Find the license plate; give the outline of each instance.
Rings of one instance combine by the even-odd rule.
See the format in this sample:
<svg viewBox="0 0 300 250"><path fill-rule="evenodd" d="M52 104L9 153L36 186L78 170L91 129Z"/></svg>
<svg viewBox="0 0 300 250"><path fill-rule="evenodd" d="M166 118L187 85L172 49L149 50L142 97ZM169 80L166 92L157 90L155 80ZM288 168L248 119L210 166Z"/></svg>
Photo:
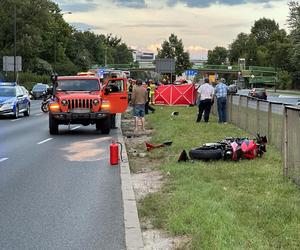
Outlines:
<svg viewBox="0 0 300 250"><path fill-rule="evenodd" d="M90 109L80 108L76 108L78 109L72 109L71 112L74 113L89 113L90 111Z"/></svg>

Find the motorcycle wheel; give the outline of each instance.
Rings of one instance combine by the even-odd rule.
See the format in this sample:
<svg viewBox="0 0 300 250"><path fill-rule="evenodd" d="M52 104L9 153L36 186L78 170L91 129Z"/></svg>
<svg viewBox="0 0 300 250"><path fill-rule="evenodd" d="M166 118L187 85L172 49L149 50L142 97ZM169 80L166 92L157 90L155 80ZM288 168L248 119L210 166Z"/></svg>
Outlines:
<svg viewBox="0 0 300 250"><path fill-rule="evenodd" d="M47 113L49 111L48 107L48 103L42 103L41 108L41 110L45 113Z"/></svg>
<svg viewBox="0 0 300 250"><path fill-rule="evenodd" d="M215 149L211 148L194 148L189 151L189 155L191 159L200 160L216 160L223 159L223 150L219 148Z"/></svg>

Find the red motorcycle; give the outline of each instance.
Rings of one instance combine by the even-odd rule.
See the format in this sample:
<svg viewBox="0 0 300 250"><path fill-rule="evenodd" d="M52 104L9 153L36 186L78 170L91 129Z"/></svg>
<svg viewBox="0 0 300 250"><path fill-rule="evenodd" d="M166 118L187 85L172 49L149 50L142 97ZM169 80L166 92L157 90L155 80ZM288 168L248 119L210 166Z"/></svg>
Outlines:
<svg viewBox="0 0 300 250"><path fill-rule="evenodd" d="M231 160L236 161L242 159L252 159L257 157L261 157L266 151L267 140L266 136L260 136L258 133L256 139L240 138L232 138L234 137L226 138L220 142L212 143L207 143L200 147L191 149L189 153L190 158L196 160L221 160L219 159L227 160Z"/></svg>

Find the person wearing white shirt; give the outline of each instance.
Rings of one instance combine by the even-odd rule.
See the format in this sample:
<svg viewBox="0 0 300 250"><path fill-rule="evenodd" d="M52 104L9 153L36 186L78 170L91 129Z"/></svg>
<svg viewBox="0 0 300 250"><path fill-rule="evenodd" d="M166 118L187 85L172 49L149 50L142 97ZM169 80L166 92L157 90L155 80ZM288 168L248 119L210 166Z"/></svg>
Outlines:
<svg viewBox="0 0 300 250"><path fill-rule="evenodd" d="M202 118L203 113L204 111L204 120L206 123L209 122L209 118L211 107L213 102L214 94L214 89L209 82L209 79L207 78L204 79L204 84L203 84L198 88L197 93L198 91L199 104L198 108L199 108L198 114L196 122L200 122Z"/></svg>

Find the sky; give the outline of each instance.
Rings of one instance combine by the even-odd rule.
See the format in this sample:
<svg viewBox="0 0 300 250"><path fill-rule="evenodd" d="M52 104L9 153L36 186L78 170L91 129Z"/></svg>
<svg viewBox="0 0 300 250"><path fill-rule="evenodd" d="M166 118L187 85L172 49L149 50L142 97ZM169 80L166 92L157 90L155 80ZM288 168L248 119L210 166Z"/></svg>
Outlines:
<svg viewBox="0 0 300 250"><path fill-rule="evenodd" d="M289 14L287 0L54 0L64 12L72 11L72 14L64 14L64 19L80 31L90 30L98 34L112 34L121 38L129 46L134 49L138 49L147 52L157 52L163 41L168 39L173 32L180 39L182 39L185 49L188 50L192 59L205 59L207 56L207 51L213 49L217 46L222 46L227 48L233 41L240 32L249 33L255 21L263 17L273 19L283 28L287 30L287 18Z"/></svg>

